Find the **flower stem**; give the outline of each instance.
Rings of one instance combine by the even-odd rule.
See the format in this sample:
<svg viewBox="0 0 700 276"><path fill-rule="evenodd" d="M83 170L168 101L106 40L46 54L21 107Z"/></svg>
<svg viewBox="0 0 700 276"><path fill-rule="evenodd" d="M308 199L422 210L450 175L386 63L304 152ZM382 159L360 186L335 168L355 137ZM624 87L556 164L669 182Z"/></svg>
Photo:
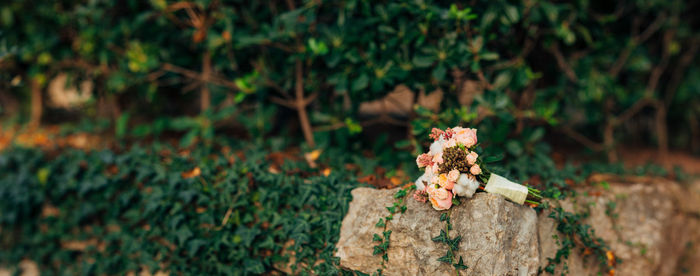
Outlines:
<svg viewBox="0 0 700 276"><path fill-rule="evenodd" d="M526 203L529 203L535 205L539 205L540 203L530 200L525 200Z"/></svg>

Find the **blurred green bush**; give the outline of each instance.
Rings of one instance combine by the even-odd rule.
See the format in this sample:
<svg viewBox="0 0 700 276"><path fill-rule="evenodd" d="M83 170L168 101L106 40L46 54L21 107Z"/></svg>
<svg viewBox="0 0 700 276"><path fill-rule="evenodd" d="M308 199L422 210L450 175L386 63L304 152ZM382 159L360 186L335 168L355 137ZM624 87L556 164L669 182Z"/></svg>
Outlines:
<svg viewBox="0 0 700 276"><path fill-rule="evenodd" d="M342 140L372 124L389 123L409 127L411 134L423 134L432 126L442 127L461 123L483 126L482 132L498 140L514 134L540 139L543 133L533 126L563 134L593 150L606 153L615 161L615 142L632 140L657 145L664 154L670 145L699 151L700 82L697 55L700 39L697 17L698 5L688 1L472 1L468 4L450 4L443 1L291 1L230 1L208 0L186 1L153 0L91 1L29 1L11 0L0 3L0 87L2 112L35 125L40 123L50 94L47 87L59 74L67 74L69 87L87 79L94 84L90 100L84 103L83 115L110 117L117 137L154 135L167 130L185 131L183 145L199 138L207 140L230 117L250 126L249 116L268 114L265 120L252 127L262 133L276 128L303 134L307 144L313 147L316 141L329 141L327 130L342 130L333 135ZM425 92L440 93L435 109L417 107L398 118L385 115L367 120L359 111L361 103L386 96L400 84L409 88L409 106L417 106ZM524 147L510 143L506 150L518 153ZM298 115L290 125L289 113Z"/></svg>

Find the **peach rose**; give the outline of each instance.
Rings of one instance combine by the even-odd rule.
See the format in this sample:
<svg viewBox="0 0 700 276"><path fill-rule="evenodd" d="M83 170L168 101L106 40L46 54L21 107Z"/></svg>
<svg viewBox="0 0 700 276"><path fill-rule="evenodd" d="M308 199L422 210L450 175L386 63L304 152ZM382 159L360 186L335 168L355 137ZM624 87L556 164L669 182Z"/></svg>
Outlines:
<svg viewBox="0 0 700 276"><path fill-rule="evenodd" d="M452 204L452 193L443 187L438 189L434 189L429 192L429 199L434 209L439 210L445 210L450 208Z"/></svg>
<svg viewBox="0 0 700 276"><path fill-rule="evenodd" d="M433 163L431 166L427 167L426 168L426 172L430 172L428 173L435 175L439 173L439 165L437 163Z"/></svg>
<svg viewBox="0 0 700 276"><path fill-rule="evenodd" d="M452 138L452 139L447 140L444 145L444 148L449 148L453 147L457 145L457 143L456 139Z"/></svg>
<svg viewBox="0 0 700 276"><path fill-rule="evenodd" d="M460 129L456 131L455 135L458 142L462 144L466 147L468 148L474 146L477 142L476 129L470 128L460 128Z"/></svg>
<svg viewBox="0 0 700 276"><path fill-rule="evenodd" d="M453 169L448 173L447 177L449 181L454 182L458 179L460 174L459 170Z"/></svg>
<svg viewBox="0 0 700 276"><path fill-rule="evenodd" d="M474 165L476 163L478 156L478 154L477 153L472 151L467 156L467 158L466 158L469 165Z"/></svg>
<svg viewBox="0 0 700 276"><path fill-rule="evenodd" d="M478 175L482 172L478 164L473 165L470 169L470 173L474 175Z"/></svg>
<svg viewBox="0 0 700 276"><path fill-rule="evenodd" d="M454 185L454 181L450 181L447 174L440 174L438 180L438 185L443 188L450 190L452 189Z"/></svg>
<svg viewBox="0 0 700 276"><path fill-rule="evenodd" d="M443 154L441 151L433 156L432 161L437 164L440 164L444 162L443 158Z"/></svg>

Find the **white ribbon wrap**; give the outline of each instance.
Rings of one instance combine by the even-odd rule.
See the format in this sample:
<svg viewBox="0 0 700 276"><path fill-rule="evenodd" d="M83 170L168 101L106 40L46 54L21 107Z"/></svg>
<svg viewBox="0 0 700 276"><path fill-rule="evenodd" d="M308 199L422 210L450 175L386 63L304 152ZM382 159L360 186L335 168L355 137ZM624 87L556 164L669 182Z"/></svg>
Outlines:
<svg viewBox="0 0 700 276"><path fill-rule="evenodd" d="M522 205L525 201L528 194L528 189L526 186L512 182L505 178L501 176L491 173L490 177L485 188L485 191L491 193L499 194L514 202Z"/></svg>

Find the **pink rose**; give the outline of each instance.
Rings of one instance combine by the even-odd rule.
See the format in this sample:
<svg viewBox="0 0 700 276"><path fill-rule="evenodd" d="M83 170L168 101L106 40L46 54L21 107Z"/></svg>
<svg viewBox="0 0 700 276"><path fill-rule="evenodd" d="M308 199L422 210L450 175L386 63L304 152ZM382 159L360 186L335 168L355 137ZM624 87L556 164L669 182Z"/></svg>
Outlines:
<svg viewBox="0 0 700 276"><path fill-rule="evenodd" d="M447 174L440 174L438 178L438 185L443 188L450 190L452 189L454 185L454 181L450 181Z"/></svg>
<svg viewBox="0 0 700 276"><path fill-rule="evenodd" d="M430 173L435 175L439 173L439 165L437 163L433 163L431 166L427 167L426 168L426 172L430 172Z"/></svg>
<svg viewBox="0 0 700 276"><path fill-rule="evenodd" d="M473 165L470 169L470 173L474 175L478 175L482 172L478 164Z"/></svg>
<svg viewBox="0 0 700 276"><path fill-rule="evenodd" d="M444 162L443 157L443 156L442 152L440 152L433 156L432 161L437 164L440 164Z"/></svg>
<svg viewBox="0 0 700 276"><path fill-rule="evenodd" d="M444 147L446 148L450 148L456 146L457 144L457 143L456 139L452 138L452 139L447 140Z"/></svg>
<svg viewBox="0 0 700 276"><path fill-rule="evenodd" d="M425 193L430 194L430 192L436 189L435 186L435 184L431 183L429 183L429 184L425 186L424 192L427 192Z"/></svg>
<svg viewBox="0 0 700 276"><path fill-rule="evenodd" d="M477 153L472 151L467 156L467 161L469 165L474 165L476 163L478 156L478 154Z"/></svg>
<svg viewBox="0 0 700 276"><path fill-rule="evenodd" d="M424 191L418 191L418 190L414 192L413 197L415 200L423 203L427 202L428 196L428 194Z"/></svg>
<svg viewBox="0 0 700 276"><path fill-rule="evenodd" d="M432 205L434 209L439 210L445 210L450 208L452 204L452 193L446 189L442 188L438 189L433 189L429 194L429 198Z"/></svg>
<svg viewBox="0 0 700 276"><path fill-rule="evenodd" d="M468 128L460 128L460 129L456 131L455 136L458 142L462 144L466 147L468 148L474 146L477 142L476 129Z"/></svg>
<svg viewBox="0 0 700 276"><path fill-rule="evenodd" d="M432 165L432 157L428 154L424 153L420 155L419 155L416 160L417 166L420 168L426 167Z"/></svg>
<svg viewBox="0 0 700 276"><path fill-rule="evenodd" d="M468 136L473 140L473 143L469 145L464 144L466 145L464 146L471 147L477 144L478 141L477 136L477 130L473 128L470 128L468 134L469 132Z"/></svg>
<svg viewBox="0 0 700 276"><path fill-rule="evenodd" d="M448 173L447 177L449 181L454 182L458 179L460 174L459 170L453 169Z"/></svg>

